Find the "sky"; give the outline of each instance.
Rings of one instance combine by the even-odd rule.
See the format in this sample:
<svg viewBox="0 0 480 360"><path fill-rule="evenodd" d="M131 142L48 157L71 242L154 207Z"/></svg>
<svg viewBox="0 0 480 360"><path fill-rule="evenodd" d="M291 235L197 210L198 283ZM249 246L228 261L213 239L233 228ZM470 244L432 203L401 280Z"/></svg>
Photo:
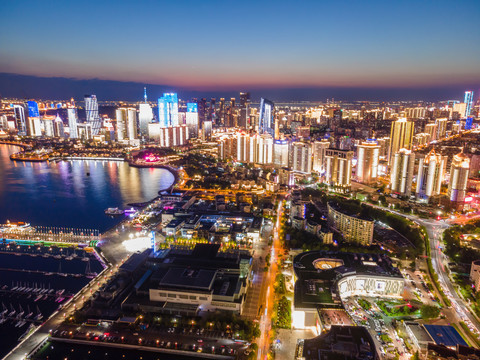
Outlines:
<svg viewBox="0 0 480 360"><path fill-rule="evenodd" d="M47 77L62 77L78 79L96 79L168 85L198 91L268 88L272 89L329 87L336 88L432 88L446 86L480 87L480 0L425 0L379 1L375 0L229 1L152 0L122 1L15 0L0 2L0 72Z"/></svg>

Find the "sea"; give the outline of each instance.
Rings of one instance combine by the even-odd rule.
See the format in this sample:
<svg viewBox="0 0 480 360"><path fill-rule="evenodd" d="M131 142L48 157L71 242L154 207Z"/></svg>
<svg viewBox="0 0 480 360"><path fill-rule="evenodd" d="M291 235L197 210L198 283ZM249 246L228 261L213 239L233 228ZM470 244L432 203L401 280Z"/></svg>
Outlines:
<svg viewBox="0 0 480 360"><path fill-rule="evenodd" d="M29 223L33 226L52 226L85 229L95 229L103 232L120 222L120 217L113 218L105 215L105 209L113 207L126 207L130 203L139 203L148 201L158 196L158 192L171 186L174 181L174 175L166 169L156 168L135 168L122 161L78 160L38 163L10 161L10 154L20 151L19 147L0 144L0 223L21 221Z"/></svg>
<svg viewBox="0 0 480 360"><path fill-rule="evenodd" d="M19 147L0 144L0 224L11 222L27 222L33 226L87 229L93 229L103 232L116 225L123 217L112 218L104 214L105 209L112 207L126 208L128 203L139 203L151 200L157 196L159 191L170 187L174 181L174 175L165 169L132 168L126 162L116 161L80 160L38 163L10 161L10 154L20 151ZM102 272L102 265L94 255L79 249L15 244L0 239L0 315L0 353L0 358L6 355L28 331L31 325L37 325L44 321L62 304L87 284L95 274Z"/></svg>

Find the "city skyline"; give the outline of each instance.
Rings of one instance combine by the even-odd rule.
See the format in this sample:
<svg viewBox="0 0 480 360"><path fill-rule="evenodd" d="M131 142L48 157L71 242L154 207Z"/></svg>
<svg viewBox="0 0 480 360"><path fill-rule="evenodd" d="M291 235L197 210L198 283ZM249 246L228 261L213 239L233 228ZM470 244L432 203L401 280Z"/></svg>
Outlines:
<svg viewBox="0 0 480 360"><path fill-rule="evenodd" d="M172 86L191 91L229 91L265 89L314 89L321 88L344 89L410 89L460 86L477 90L480 85L480 50L474 46L479 37L476 21L480 10L478 2L464 1L461 13L451 12L451 1L392 4L378 1L359 4L352 1L334 2L305 2L301 8L285 2L255 4L248 2L240 6L227 2L175 4L170 2L142 2L135 6L128 6L127 2L116 2L115 6L86 2L66 4L59 2L46 5L28 1L3 4L2 18L4 53L0 63L0 72L45 77L55 77L85 80L94 79ZM41 14L42 26L33 28L37 13ZM124 21L130 26L118 26Z"/></svg>

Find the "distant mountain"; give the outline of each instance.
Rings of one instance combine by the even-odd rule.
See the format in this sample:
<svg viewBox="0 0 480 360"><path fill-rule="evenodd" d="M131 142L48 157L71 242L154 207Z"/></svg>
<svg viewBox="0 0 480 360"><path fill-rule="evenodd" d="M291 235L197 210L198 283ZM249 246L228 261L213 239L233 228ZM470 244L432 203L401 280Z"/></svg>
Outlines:
<svg viewBox="0 0 480 360"><path fill-rule="evenodd" d="M96 94L99 100L113 100L136 101L143 100L143 87L146 86L149 99L156 99L166 92L173 91L179 93L179 97L186 100L198 98L224 97L227 101L231 97L238 97L240 91L251 91L253 102L258 102L261 96L276 101L324 101L328 98L345 101L361 100L378 101L405 100L419 100L432 101L452 99L463 99L464 90L475 90L477 99L480 84L450 85L442 87L429 88L344 88L340 87L272 88L239 89L238 91L211 91L193 91L189 89L177 88L171 85L161 85L94 79L83 80L60 77L43 77L6 73L0 73L0 97L35 98L57 100L65 100L72 97L77 100L82 100L85 94Z"/></svg>

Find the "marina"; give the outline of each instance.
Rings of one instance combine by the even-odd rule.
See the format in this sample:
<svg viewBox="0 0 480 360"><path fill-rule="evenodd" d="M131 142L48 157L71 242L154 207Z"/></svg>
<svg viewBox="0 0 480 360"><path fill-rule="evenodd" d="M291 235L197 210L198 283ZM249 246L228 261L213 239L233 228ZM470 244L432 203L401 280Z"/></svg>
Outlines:
<svg viewBox="0 0 480 360"><path fill-rule="evenodd" d="M0 331L2 335L0 339L0 357L4 356L20 341L43 322L55 311L62 308L63 304L71 298L81 289L90 282L92 278L102 271L104 267L92 249L83 249L76 247L43 246L21 245L14 242L2 240L0 246Z"/></svg>

